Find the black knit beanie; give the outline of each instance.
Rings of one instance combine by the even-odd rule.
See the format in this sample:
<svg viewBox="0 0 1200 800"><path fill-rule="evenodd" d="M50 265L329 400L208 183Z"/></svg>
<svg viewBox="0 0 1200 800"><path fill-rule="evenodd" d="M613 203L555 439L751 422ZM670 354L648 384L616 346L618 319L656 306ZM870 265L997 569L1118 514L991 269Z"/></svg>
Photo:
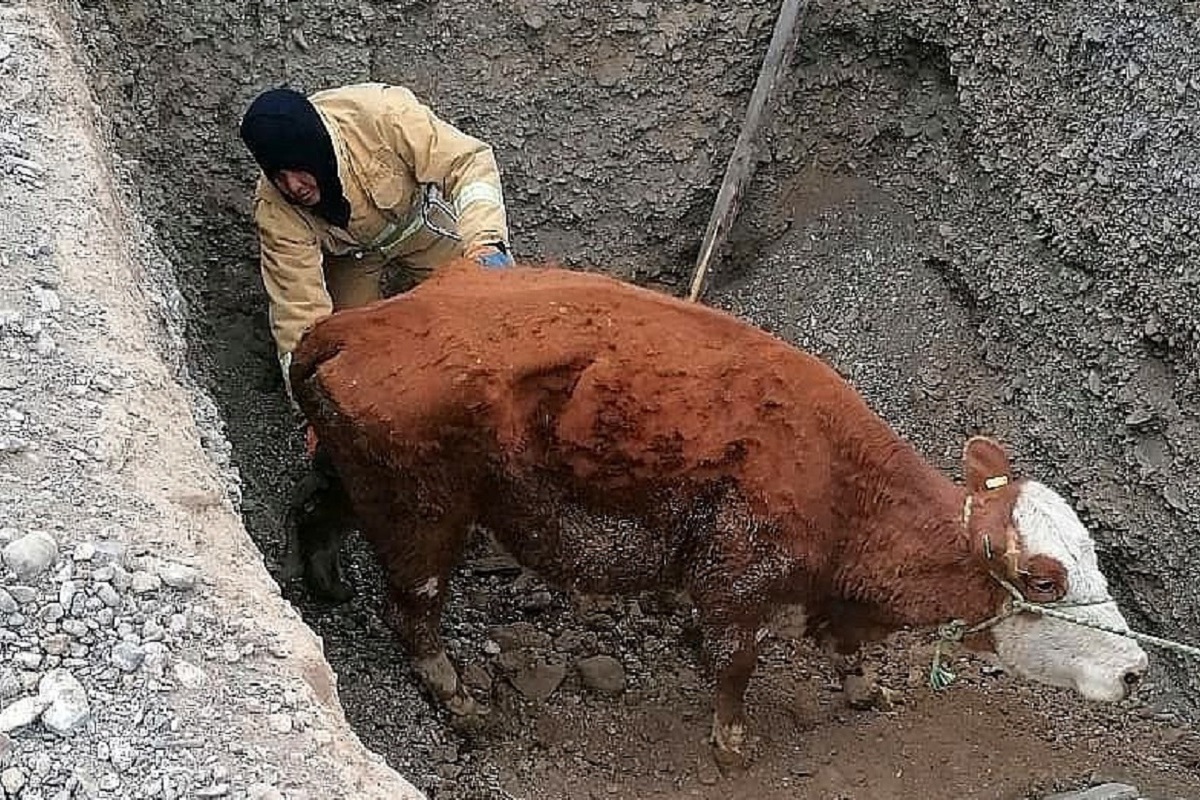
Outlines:
<svg viewBox="0 0 1200 800"><path fill-rule="evenodd" d="M264 173L273 181L282 169L306 171L315 176L320 192L320 202L312 209L335 226L346 227L351 213L341 186L334 147L326 127L314 106L303 94L291 89L277 88L262 93L252 102L241 121L240 136Z"/></svg>

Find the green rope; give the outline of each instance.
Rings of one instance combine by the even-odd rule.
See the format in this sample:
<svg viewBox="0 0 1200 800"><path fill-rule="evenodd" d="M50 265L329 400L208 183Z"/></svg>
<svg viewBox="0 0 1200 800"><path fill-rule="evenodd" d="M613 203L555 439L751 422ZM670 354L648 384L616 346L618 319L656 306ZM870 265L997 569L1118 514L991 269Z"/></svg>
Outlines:
<svg viewBox="0 0 1200 800"><path fill-rule="evenodd" d="M1008 581L993 573L993 578L1003 586L1012 596L1000 613L969 628L963 620L955 620L939 627L929 678L929 683L932 688L939 691L946 688L956 679L956 675L941 662L945 656L944 645L959 642L966 636L981 632L1022 611L1043 615L1073 624L1132 639L1175 652L1200 658L1200 648L1151 635L1083 619L1060 609L1099 605L1116 602L1110 598L1068 603L1033 603L1025 600L1018 589Z"/></svg>

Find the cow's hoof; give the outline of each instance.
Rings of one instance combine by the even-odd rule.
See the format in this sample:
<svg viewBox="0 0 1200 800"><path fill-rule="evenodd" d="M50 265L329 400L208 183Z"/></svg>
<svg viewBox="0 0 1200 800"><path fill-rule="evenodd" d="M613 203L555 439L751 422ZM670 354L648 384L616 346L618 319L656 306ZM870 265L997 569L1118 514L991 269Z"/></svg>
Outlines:
<svg viewBox="0 0 1200 800"><path fill-rule="evenodd" d="M711 741L714 759L722 772L727 774L744 771L749 763L745 752L746 738L745 725L738 723L724 724L714 723Z"/></svg>
<svg viewBox="0 0 1200 800"><path fill-rule="evenodd" d="M738 749L732 749L722 748L714 742L712 750L714 760L723 775L735 775L745 771L749 763L745 753Z"/></svg>
<svg viewBox="0 0 1200 800"><path fill-rule="evenodd" d="M445 705L450 711L450 724L453 729L460 733L467 735L477 735L483 733L490 727L493 720L490 708L480 703L468 695L459 695L446 701Z"/></svg>
<svg viewBox="0 0 1200 800"><path fill-rule="evenodd" d="M459 691L445 701L446 708L457 718L478 717L485 717L490 713L490 709L480 703L467 693Z"/></svg>

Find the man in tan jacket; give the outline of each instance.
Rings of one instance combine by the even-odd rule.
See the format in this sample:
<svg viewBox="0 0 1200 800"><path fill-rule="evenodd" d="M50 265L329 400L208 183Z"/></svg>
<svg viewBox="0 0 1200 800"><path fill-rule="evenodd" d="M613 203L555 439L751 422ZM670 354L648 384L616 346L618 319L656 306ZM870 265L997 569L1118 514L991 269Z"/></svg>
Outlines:
<svg viewBox="0 0 1200 800"><path fill-rule="evenodd" d="M499 170L491 147L442 120L405 88L368 82L322 91L308 97L289 89L272 89L255 98L243 118L239 134L262 170L253 203L260 247L261 273L269 301L270 323L287 389L291 353L312 323L336 310L379 300L384 266L398 266L410 280L421 281L437 266L460 255L478 259L484 267L509 266L508 231Z"/></svg>

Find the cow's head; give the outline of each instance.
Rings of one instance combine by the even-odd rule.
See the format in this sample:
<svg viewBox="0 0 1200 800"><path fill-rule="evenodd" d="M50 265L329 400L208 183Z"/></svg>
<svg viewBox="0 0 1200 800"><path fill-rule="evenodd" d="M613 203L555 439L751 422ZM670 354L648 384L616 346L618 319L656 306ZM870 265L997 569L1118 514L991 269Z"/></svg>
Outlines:
<svg viewBox="0 0 1200 800"><path fill-rule="evenodd" d="M964 462L967 496L964 516L971 545L993 573L1011 582L1030 603L1088 603L1066 610L1078 617L1119 629L1129 627L1109 593L1106 579L1099 569L1093 539L1067 501L1051 489L1033 480L1013 478L1008 457L999 443L984 437L974 437L965 445ZM997 656L1007 668L1020 676L1058 686L1073 688L1088 699L1114 702L1127 696L1147 669L1148 657L1134 640L1033 613L1021 613L1002 620L991 630Z"/></svg>

